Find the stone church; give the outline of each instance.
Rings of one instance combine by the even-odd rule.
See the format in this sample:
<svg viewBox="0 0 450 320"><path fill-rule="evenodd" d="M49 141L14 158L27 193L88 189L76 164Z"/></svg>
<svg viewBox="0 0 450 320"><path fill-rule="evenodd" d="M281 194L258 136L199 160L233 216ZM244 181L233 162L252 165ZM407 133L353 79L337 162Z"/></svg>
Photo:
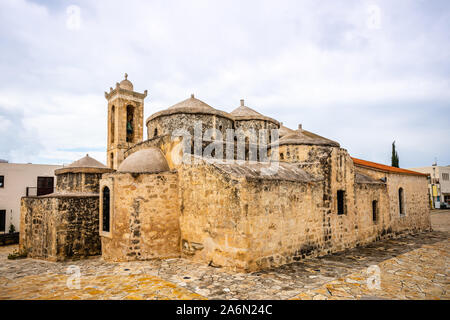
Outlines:
<svg viewBox="0 0 450 320"><path fill-rule="evenodd" d="M249 272L290 263L307 257L323 255L370 243L376 240L431 230L427 193L427 175L353 158L336 142L303 129L301 125L295 130L246 106L243 100L235 110L229 113L216 109L193 96L146 118L147 136L144 141L144 100L148 94L136 92L125 74L125 79L105 93L108 104L107 166L87 156L55 172L58 184L55 193L40 197L23 197L21 203L20 248L31 257L58 261L101 254L103 259L110 261L161 259L180 257L217 267Z"/></svg>

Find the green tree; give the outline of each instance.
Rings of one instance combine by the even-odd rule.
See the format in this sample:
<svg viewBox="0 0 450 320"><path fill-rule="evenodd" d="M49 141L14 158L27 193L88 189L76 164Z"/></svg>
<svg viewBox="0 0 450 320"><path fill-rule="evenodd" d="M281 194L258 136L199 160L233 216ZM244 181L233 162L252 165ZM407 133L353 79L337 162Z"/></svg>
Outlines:
<svg viewBox="0 0 450 320"><path fill-rule="evenodd" d="M392 144L392 151L391 162L391 166L399 168L399 159L398 154L395 147L395 140Z"/></svg>

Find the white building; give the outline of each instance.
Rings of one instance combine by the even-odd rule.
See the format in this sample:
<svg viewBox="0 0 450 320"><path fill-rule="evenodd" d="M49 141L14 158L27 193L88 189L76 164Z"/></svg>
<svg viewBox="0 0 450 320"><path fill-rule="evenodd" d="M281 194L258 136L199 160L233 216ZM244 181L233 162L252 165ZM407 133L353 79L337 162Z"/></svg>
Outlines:
<svg viewBox="0 0 450 320"><path fill-rule="evenodd" d="M0 233L8 233L11 224L15 226L15 231L19 232L20 214L20 198L27 195L41 195L51 193L56 182L54 174L54 170L63 167L58 165L24 164L8 163L4 161L0 161Z"/></svg>
<svg viewBox="0 0 450 320"><path fill-rule="evenodd" d="M441 166L433 165L426 167L412 168L410 169L418 172L430 174L429 183L429 192L433 207L436 208L440 208L442 205L448 208L450 207L450 166Z"/></svg>

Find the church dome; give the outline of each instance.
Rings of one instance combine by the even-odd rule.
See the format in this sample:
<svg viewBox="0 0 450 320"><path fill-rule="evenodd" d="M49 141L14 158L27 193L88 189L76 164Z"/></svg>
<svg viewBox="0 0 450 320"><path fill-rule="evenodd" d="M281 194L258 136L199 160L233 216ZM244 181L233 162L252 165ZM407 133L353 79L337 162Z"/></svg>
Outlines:
<svg viewBox="0 0 450 320"><path fill-rule="evenodd" d="M70 172L75 173L77 172L96 173L111 172L109 171L113 171L100 162L86 154L86 156L60 169L55 170L55 174L60 174Z"/></svg>
<svg viewBox="0 0 450 320"><path fill-rule="evenodd" d="M328 139L313 133L299 128L298 130L293 130L285 127L284 131L286 135L282 135L278 142L279 145L318 145L336 147L340 147L339 143L335 141Z"/></svg>
<svg viewBox="0 0 450 320"><path fill-rule="evenodd" d="M166 171L170 171L167 161L165 157L160 149L153 147L149 148L140 150L132 154L125 159L120 165L118 169L119 172L148 173L157 173Z"/></svg>
<svg viewBox="0 0 450 320"><path fill-rule="evenodd" d="M106 168L106 166L100 162L86 154L86 156L76 161L75 161L66 167L78 168L82 167L84 168L88 167L93 168Z"/></svg>
<svg viewBox="0 0 450 320"><path fill-rule="evenodd" d="M244 105L244 100L239 101L241 102L240 106L231 112L230 115L232 115L234 119L238 121L241 120L256 120L269 121L274 123L278 125L279 123L278 121L269 117L265 116L254 110Z"/></svg>
<svg viewBox="0 0 450 320"><path fill-rule="evenodd" d="M291 128L286 127L281 124L279 131L279 136L280 138L289 134L295 133L295 130L289 129Z"/></svg>
<svg viewBox="0 0 450 320"><path fill-rule="evenodd" d="M176 114L183 114L181 113L190 114L197 114L218 115L227 118L231 119L232 117L227 113L216 109L210 106L204 102L194 97L192 93L191 97L176 104L172 106L167 109L160 111L152 115L148 118L146 122L162 116Z"/></svg>
<svg viewBox="0 0 450 320"><path fill-rule="evenodd" d="M133 84L127 79L128 75L129 74L125 73L125 79L120 82L119 84L120 88L125 89L131 91L133 91Z"/></svg>

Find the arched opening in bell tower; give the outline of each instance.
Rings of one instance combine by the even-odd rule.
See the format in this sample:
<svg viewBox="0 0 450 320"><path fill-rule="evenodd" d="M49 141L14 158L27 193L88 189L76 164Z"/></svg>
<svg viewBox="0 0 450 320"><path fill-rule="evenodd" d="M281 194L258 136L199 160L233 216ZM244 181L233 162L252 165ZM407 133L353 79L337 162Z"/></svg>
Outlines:
<svg viewBox="0 0 450 320"><path fill-rule="evenodd" d="M114 139L115 123L115 106L113 105L111 109L111 119L110 121L111 125L110 132L110 143L112 144L114 143Z"/></svg>
<svg viewBox="0 0 450 320"><path fill-rule="evenodd" d="M134 142L134 107L130 105L127 106L126 127L126 141L129 142Z"/></svg>

